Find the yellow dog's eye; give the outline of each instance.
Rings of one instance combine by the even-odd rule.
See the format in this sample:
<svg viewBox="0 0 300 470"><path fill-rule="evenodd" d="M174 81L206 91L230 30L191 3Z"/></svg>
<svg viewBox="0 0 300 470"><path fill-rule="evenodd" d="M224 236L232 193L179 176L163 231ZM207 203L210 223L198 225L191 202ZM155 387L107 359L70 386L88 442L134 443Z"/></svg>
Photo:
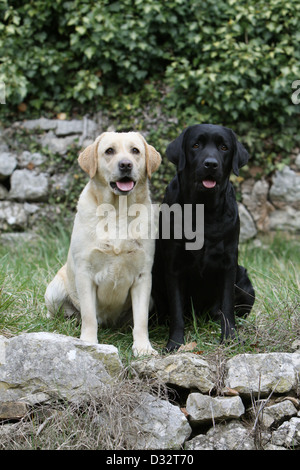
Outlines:
<svg viewBox="0 0 300 470"><path fill-rule="evenodd" d="M228 149L226 145L220 145L220 147L219 148L223 151L227 151Z"/></svg>
<svg viewBox="0 0 300 470"><path fill-rule="evenodd" d="M137 154L141 153L140 152L138 148L134 147L132 149L132 153Z"/></svg>
<svg viewBox="0 0 300 470"><path fill-rule="evenodd" d="M114 149L110 147L111 148L106 149L105 154L110 155L114 154Z"/></svg>

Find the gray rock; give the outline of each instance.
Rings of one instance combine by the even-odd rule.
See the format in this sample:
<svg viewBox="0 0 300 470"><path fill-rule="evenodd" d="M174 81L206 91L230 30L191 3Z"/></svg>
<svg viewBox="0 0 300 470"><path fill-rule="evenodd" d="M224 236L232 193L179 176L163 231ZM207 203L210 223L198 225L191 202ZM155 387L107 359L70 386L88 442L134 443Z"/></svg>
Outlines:
<svg viewBox="0 0 300 470"><path fill-rule="evenodd" d="M13 172L17 165L17 159L15 155L9 152L4 152L0 153L0 181L5 179L9 177Z"/></svg>
<svg viewBox="0 0 300 470"><path fill-rule="evenodd" d="M238 206L239 213L240 219L240 242L242 243L256 236L257 232L254 222L250 214L247 210L244 205L239 203Z"/></svg>
<svg viewBox="0 0 300 470"><path fill-rule="evenodd" d="M24 208L23 204L13 202L5 201L0 201L0 230L5 231L9 229L16 230L26 230L28 223L28 215Z"/></svg>
<svg viewBox="0 0 300 470"><path fill-rule="evenodd" d="M190 353L178 353L176 354L172 354L162 357L152 357L145 360L137 360L132 363L132 367L142 376L145 376L151 378L157 378L163 382L166 383L186 388L195 388L204 393L208 393L215 386L214 381L214 367L202 358Z"/></svg>
<svg viewBox="0 0 300 470"><path fill-rule="evenodd" d="M23 127L29 130L33 130L37 129L46 130L56 129L57 125L57 120L48 119L43 117L40 117L42 118L25 121L22 123L22 127Z"/></svg>
<svg viewBox="0 0 300 470"><path fill-rule="evenodd" d="M297 409L290 400L286 400L279 403L269 406L264 407L260 418L260 422L266 427L269 428L279 422L289 418L293 416L297 415Z"/></svg>
<svg viewBox="0 0 300 470"><path fill-rule="evenodd" d="M44 173L39 174L34 171L30 171L26 169L21 170L16 170L13 174L11 178L11 188L9 194L9 199L16 199L22 201L45 201L48 196L49 182L49 178L48 174Z"/></svg>
<svg viewBox="0 0 300 470"><path fill-rule="evenodd" d="M35 233L32 233L27 231L25 232L10 232L1 234L0 238L1 242L2 243L8 245L13 245L25 243L31 243L38 240L39 236Z"/></svg>
<svg viewBox="0 0 300 470"><path fill-rule="evenodd" d="M115 380L122 370L122 366L118 354L117 348L111 345L96 345L84 342L79 339L51 333L28 333L7 339L2 336L0 338L0 400L4 402L18 400L25 397L37 396L41 393L52 396L57 396L74 402L91 397L99 397L104 386Z"/></svg>
<svg viewBox="0 0 300 470"><path fill-rule="evenodd" d="M206 434L199 435L185 443L185 450L256 450L254 439L251 433L251 428L247 428L241 423L237 421L233 421L223 424L218 424L210 429Z"/></svg>
<svg viewBox="0 0 300 470"><path fill-rule="evenodd" d="M65 136L75 134L81 134L83 131L83 121L74 119L72 120L58 120L56 121L57 125L56 127L55 134L58 136Z"/></svg>
<svg viewBox="0 0 300 470"><path fill-rule="evenodd" d="M300 338L295 340L294 340L291 346L291 349L294 351L298 351L300 354Z"/></svg>
<svg viewBox="0 0 300 470"><path fill-rule="evenodd" d="M27 404L23 402L19 401L20 402L9 401L11 402L4 402L0 403L0 419L18 419L23 417L27 414L28 410Z"/></svg>
<svg viewBox="0 0 300 470"><path fill-rule="evenodd" d="M291 232L300 231L300 211L298 211L292 207L288 206L283 210L274 210L270 215L270 222L269 226L270 230L278 230L287 231Z"/></svg>
<svg viewBox="0 0 300 470"><path fill-rule="evenodd" d="M237 390L240 394L257 396L259 393L261 397L269 395L271 392L282 393L287 393L297 388L297 376L300 370L300 354L296 353L266 353L264 354L240 354L228 360L226 366L227 374L225 380L225 386Z"/></svg>
<svg viewBox="0 0 300 470"><path fill-rule="evenodd" d="M63 174L56 174L50 177L51 190L51 194L57 194L64 195L68 193L71 185L74 180L74 179L70 173L67 173Z"/></svg>
<svg viewBox="0 0 300 470"><path fill-rule="evenodd" d="M287 450L287 449L281 446L277 446L272 444L266 443L268 444L264 445L263 450L275 451L276 450Z"/></svg>
<svg viewBox="0 0 300 470"><path fill-rule="evenodd" d="M81 120L77 120L47 119L43 117L39 119L24 121L21 126L29 130L40 129L46 131L54 131L56 135L60 137L67 136L75 134L82 134L85 136L94 137L98 129L98 125L92 120L85 117Z"/></svg>
<svg viewBox="0 0 300 470"><path fill-rule="evenodd" d="M264 179L257 181L253 179L248 179L244 181L241 187L242 191L242 201L245 206L250 213L252 217L256 227L260 231L265 232L269 230L269 214L275 209L272 205L268 200L269 186L268 182Z"/></svg>
<svg viewBox="0 0 300 470"><path fill-rule="evenodd" d="M0 184L0 200L5 200L8 196L8 191L5 186L4 186Z"/></svg>
<svg viewBox="0 0 300 470"><path fill-rule="evenodd" d="M1 134L1 129L0 131L0 153L5 152L9 152L9 147L3 140L2 141L3 137L1 137L2 133Z"/></svg>
<svg viewBox="0 0 300 470"><path fill-rule="evenodd" d="M24 151L18 158L18 163L20 168L25 168L29 165L34 165L32 166L37 167L41 165L47 161L47 157L46 156L39 153L38 152L32 153L28 151Z"/></svg>
<svg viewBox="0 0 300 470"><path fill-rule="evenodd" d="M132 418L136 420L139 424L141 431L138 436L127 436L137 450L143 449L147 450L154 449L181 449L184 443L190 435L192 430L186 418L177 406L173 405L167 401L156 398L147 393L143 393L140 398L140 406L133 410L132 414Z"/></svg>
<svg viewBox="0 0 300 470"><path fill-rule="evenodd" d="M270 190L270 197L271 201L277 208L282 209L288 205L299 211L300 209L300 174L292 170L286 166L281 171L277 171L273 179L273 183Z"/></svg>
<svg viewBox="0 0 300 470"><path fill-rule="evenodd" d="M239 396L229 397L213 397L199 393L191 393L188 397L186 405L186 410L189 415L190 422L194 424L204 424L208 422L214 422L218 420L239 418L246 412L242 401Z"/></svg>
<svg viewBox="0 0 300 470"><path fill-rule="evenodd" d="M80 135L74 135L63 137L57 137L53 132L54 131L50 131L39 139L40 144L44 147L48 148L51 152L60 154L61 155L65 155L68 151L69 147L79 142Z"/></svg>
<svg viewBox="0 0 300 470"><path fill-rule="evenodd" d="M63 136L75 134L83 134L84 137L95 137L98 127L96 123L88 118L84 117L83 120L57 120L57 127L55 132L57 136Z"/></svg>
<svg viewBox="0 0 300 470"><path fill-rule="evenodd" d="M272 439L271 444L278 446L282 446L291 449L295 448L300 446L300 417L293 417L288 421L284 422L278 429L274 431L272 435Z"/></svg>
<svg viewBox="0 0 300 470"><path fill-rule="evenodd" d="M39 212L40 207L36 204L29 203L25 202L24 204L24 208L27 213L31 215L31 214L35 214L38 210Z"/></svg>
<svg viewBox="0 0 300 470"><path fill-rule="evenodd" d="M97 135L98 135L103 132L100 130L99 125L94 121L85 117L84 116L83 123L83 139L89 137L95 139Z"/></svg>

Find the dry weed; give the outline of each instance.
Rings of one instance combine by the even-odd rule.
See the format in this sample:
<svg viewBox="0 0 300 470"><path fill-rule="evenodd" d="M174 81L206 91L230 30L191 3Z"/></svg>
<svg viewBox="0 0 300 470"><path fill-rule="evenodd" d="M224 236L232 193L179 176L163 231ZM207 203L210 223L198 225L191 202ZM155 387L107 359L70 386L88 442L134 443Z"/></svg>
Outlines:
<svg viewBox="0 0 300 470"><path fill-rule="evenodd" d="M141 405L141 395L146 392L154 394L161 398L167 398L167 393L165 387L157 382L143 381L137 377L130 377L123 375L112 384L104 388L100 399L90 397L89 401L74 403L59 400L33 407L23 419L16 423L1 423L0 428L0 450L79 450L127 450L134 449L134 442L143 432L140 422L134 416L133 411Z"/></svg>

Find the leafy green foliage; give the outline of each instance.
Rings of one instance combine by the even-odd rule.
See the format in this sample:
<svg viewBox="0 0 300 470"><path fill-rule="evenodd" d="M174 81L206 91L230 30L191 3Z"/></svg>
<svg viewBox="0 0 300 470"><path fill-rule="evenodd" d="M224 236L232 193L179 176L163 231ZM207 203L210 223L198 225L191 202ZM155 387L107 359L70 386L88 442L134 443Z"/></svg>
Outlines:
<svg viewBox="0 0 300 470"><path fill-rule="evenodd" d="M31 98L31 104L40 108L44 101L74 100L80 103L85 103L105 95L114 96L116 90L128 91L139 88L146 78L164 70L164 62L169 55L163 35L167 33L170 10L183 2L168 2L164 5L157 1L128 0L111 2L106 0L96 2L83 0L53 2L49 1L23 2L16 1L8 2L4 0L2 10L2 23L0 31L0 47L2 60L1 77L8 85L7 94L11 103L18 103L27 96ZM177 21L177 16L172 15L173 23ZM21 78L15 80L11 81L10 76Z"/></svg>
<svg viewBox="0 0 300 470"><path fill-rule="evenodd" d="M298 24L300 13L300 4L294 1L284 2L273 0L269 2L257 1L238 2L231 0L227 2L204 1L195 11L194 20L189 23L187 34L188 45L183 55L174 54L174 59L167 69L166 73L178 105L186 108L188 102L194 115L194 108L198 108L198 114L204 121L229 122L249 121L259 126L269 126L274 123L285 124L290 116L299 113L299 109L291 101L292 82L300 75L300 54L299 43L300 35Z"/></svg>
<svg viewBox="0 0 300 470"><path fill-rule="evenodd" d="M276 158L283 152L287 153L299 143L297 128L299 121L299 105L292 104L293 82L300 78L300 56L299 39L300 3L296 0L245 1L183 0L160 1L156 0L58 0L54 2L47 0L0 0L0 79L6 86L6 106L0 106L1 114L25 101L29 112L70 112L80 109L91 111L107 110L116 121L123 114L119 122L136 123L132 118L146 103L159 101L163 114L178 117L178 127L197 122L213 122L231 127L244 138L253 156L255 164L267 165L269 172L276 166ZM124 119L129 113L130 121ZM145 122L141 119L139 127Z"/></svg>

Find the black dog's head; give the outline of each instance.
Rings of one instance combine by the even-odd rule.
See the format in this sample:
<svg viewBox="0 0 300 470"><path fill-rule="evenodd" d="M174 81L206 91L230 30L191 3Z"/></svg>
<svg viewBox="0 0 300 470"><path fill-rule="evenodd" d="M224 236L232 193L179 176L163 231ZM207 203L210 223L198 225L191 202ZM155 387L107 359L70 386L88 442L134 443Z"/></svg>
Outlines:
<svg viewBox="0 0 300 470"><path fill-rule="evenodd" d="M197 187L197 191L208 191L213 192L224 185L228 179L231 169L235 175L239 175L239 169L248 162L249 155L232 130L224 127L210 124L200 124L188 127L172 142L168 146L166 152L167 157L172 163L176 164L178 173L188 171L191 184L196 183Z"/></svg>

